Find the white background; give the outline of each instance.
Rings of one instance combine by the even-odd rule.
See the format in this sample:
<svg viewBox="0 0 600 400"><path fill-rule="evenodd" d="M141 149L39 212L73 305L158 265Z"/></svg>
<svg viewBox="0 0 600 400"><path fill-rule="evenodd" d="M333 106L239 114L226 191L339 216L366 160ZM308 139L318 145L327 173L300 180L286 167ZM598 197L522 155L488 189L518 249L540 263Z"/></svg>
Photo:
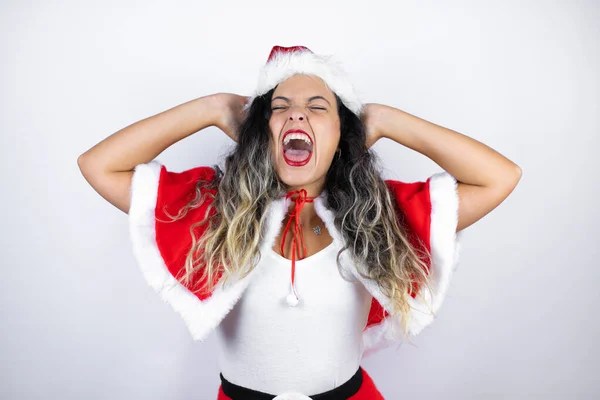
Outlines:
<svg viewBox="0 0 600 400"><path fill-rule="evenodd" d="M112 1L3 1L0 5L0 122L2 241L0 398L11 399L215 399L219 382L214 335L205 343L193 342L182 320L145 283L133 257L125 215L100 197L87 183L77 167L77 157L105 137L134 122L200 96L222 91L249 95L273 45L304 45L319 54L333 54L342 61L364 101L388 104L486 143L519 165L524 175L518 187L500 207L463 233L462 259L438 319L410 344L365 358L363 365L387 399L588 399L600 397L598 370L600 326L595 315L600 298L598 283L599 202L600 8L598 1L474 1L304 2L229 1L216 5L200 1ZM173 171L222 162L221 155L234 143L216 128L209 128L173 145L158 157ZM384 164L386 177L408 181L423 180L441 169L428 158L385 138L374 146Z"/></svg>

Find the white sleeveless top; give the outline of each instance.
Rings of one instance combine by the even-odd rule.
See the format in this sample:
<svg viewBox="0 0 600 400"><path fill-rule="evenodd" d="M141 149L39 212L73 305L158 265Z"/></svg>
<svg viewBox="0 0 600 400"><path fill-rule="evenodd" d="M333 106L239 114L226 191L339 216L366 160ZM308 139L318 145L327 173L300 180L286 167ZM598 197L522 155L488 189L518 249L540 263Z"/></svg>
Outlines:
<svg viewBox="0 0 600 400"><path fill-rule="evenodd" d="M296 261L295 285L299 302L294 308L287 305L286 298L290 292L291 260L284 258L270 248L263 254L253 277L241 298L216 329L219 346L219 368L225 379L240 386L272 394L294 391L312 395L336 388L351 378L359 368L363 351L362 332L366 325L372 299L370 293L358 282L354 283L343 279L336 263L336 255L339 250L334 240L329 246L314 255Z"/></svg>

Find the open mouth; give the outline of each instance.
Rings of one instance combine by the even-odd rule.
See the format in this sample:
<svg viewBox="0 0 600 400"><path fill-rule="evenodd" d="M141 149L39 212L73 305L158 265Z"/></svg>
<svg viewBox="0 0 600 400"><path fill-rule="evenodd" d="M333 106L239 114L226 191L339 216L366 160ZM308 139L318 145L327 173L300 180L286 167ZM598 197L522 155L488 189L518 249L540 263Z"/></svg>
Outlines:
<svg viewBox="0 0 600 400"><path fill-rule="evenodd" d="M284 135L282 145L283 157L287 164L293 166L301 166L307 164L312 156L313 150L313 143L309 135L301 130L290 130Z"/></svg>

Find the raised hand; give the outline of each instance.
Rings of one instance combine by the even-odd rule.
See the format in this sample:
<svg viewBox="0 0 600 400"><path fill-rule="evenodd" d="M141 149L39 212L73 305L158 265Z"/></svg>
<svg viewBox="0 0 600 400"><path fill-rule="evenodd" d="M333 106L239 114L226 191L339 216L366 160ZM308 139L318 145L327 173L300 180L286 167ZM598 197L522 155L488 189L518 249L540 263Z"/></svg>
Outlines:
<svg viewBox="0 0 600 400"><path fill-rule="evenodd" d="M380 105L375 103L368 103L364 105L363 110L360 117L365 126L366 130L366 147L369 148L380 138L381 138L381 134L378 129L379 116L378 113Z"/></svg>
<svg viewBox="0 0 600 400"><path fill-rule="evenodd" d="M233 140L237 142L237 138L241 124L247 116L247 110L244 110L244 107L251 97L247 96L243 96L231 93L217 93L214 96L218 109L218 116L215 125L225 133Z"/></svg>

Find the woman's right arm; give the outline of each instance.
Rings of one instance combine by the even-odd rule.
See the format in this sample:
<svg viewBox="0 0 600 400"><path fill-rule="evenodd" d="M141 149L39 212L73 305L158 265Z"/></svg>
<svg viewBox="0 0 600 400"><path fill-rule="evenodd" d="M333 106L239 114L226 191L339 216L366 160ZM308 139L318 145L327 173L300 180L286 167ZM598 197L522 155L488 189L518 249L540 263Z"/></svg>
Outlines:
<svg viewBox="0 0 600 400"><path fill-rule="evenodd" d="M130 205L130 189L134 168L139 164L150 162L168 147L184 138L209 126L217 126L235 141L234 133L240 121L239 111L243 108L246 97L223 93L198 98L132 124L122 129L103 140L78 157L78 165L84 177L93 188L105 199L123 212L128 213Z"/></svg>

